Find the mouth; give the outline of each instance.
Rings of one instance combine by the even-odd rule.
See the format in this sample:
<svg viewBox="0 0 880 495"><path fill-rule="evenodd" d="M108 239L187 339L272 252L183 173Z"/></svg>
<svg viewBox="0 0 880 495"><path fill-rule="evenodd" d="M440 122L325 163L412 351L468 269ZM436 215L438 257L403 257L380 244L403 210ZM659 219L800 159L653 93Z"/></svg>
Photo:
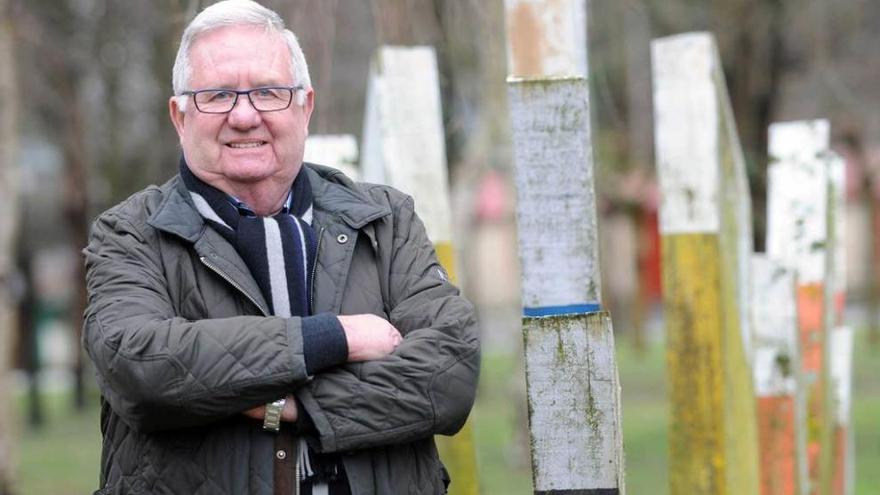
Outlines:
<svg viewBox="0 0 880 495"><path fill-rule="evenodd" d="M257 148L264 145L269 144L265 141L259 140L251 140L247 141L229 142L224 145L228 147L234 149L244 149Z"/></svg>

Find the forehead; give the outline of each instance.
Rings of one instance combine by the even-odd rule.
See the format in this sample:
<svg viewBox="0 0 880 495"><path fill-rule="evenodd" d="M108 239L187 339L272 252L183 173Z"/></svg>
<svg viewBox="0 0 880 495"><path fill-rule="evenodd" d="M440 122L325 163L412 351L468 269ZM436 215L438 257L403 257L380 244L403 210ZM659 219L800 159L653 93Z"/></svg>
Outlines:
<svg viewBox="0 0 880 495"><path fill-rule="evenodd" d="M224 86L274 84L290 84L292 75L291 58L289 48L281 34L267 31L261 26L230 26L212 30L199 36L191 46L189 59L191 68L190 80L193 85L210 84Z"/></svg>

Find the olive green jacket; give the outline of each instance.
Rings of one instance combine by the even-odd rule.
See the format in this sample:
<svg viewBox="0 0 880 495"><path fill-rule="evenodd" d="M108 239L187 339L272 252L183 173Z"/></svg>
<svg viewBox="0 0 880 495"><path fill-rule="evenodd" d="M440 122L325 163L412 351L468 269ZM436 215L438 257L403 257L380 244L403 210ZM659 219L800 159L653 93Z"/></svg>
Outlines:
<svg viewBox="0 0 880 495"><path fill-rule="evenodd" d="M312 376L306 374L299 319L268 316L264 297L234 248L202 220L179 176L160 187L149 187L101 215L93 225L85 255L89 301L85 317L83 345L96 366L103 402L101 425L103 436L100 494L273 495L273 434L262 431L260 423L239 413L294 391L315 426L303 434L320 451L341 453L353 494L444 494L443 470L431 435L455 433L464 423L474 402L479 366L479 341L472 307L448 281L409 197L385 186L355 184L334 169L306 164L314 198L314 228L320 239L312 291L314 313L346 314L373 313L389 320L405 337L395 352L380 360L343 365Z"/></svg>

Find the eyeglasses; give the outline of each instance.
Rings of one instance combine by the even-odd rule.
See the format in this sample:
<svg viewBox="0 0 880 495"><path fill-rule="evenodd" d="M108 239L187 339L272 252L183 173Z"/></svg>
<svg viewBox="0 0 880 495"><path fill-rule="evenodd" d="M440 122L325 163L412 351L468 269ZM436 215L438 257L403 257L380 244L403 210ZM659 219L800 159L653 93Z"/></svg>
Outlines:
<svg viewBox="0 0 880 495"><path fill-rule="evenodd" d="M239 95L246 95L251 104L257 111L266 112L284 110L290 106L294 92L304 89L302 85L293 87L262 87L245 90L215 89L206 89L194 91L185 91L180 94L192 96L196 107L201 113L218 114L230 113L237 103Z"/></svg>

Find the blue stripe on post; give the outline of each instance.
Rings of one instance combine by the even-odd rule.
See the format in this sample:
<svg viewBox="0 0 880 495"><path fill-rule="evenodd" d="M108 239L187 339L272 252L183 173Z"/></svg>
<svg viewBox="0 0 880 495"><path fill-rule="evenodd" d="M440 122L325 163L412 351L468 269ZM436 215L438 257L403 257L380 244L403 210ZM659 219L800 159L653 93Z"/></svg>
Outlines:
<svg viewBox="0 0 880 495"><path fill-rule="evenodd" d="M561 306L552 306L531 308L527 307L522 308L524 317L543 317L576 314L581 314L594 313L601 310L601 305L598 303L586 303L582 304L577 304Z"/></svg>

